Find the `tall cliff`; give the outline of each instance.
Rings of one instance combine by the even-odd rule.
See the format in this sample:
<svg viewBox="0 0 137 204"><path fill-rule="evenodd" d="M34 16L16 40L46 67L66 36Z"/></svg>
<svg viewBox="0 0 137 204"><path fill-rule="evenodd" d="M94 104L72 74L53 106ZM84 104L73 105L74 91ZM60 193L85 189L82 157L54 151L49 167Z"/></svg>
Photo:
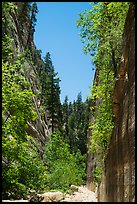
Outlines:
<svg viewBox="0 0 137 204"><path fill-rule="evenodd" d="M123 39L123 47L121 64L118 71L114 90L113 99L113 111L115 118L115 125L111 139L105 163L105 169L100 186L98 192L99 201L118 202L135 202L135 5L131 4L127 15Z"/></svg>
<svg viewBox="0 0 137 204"><path fill-rule="evenodd" d="M40 70L43 65L43 61L38 53L36 48L34 44L31 18L29 12L26 8L27 7L26 2L14 2L17 7L17 9L13 12L9 13L12 25L10 28L9 32L10 36L14 39L12 44L13 48L12 47L13 52L15 49L15 55L20 54L31 53L31 55L27 55L25 59L24 66L24 70L23 70L25 77L29 83L34 96L32 97L33 105L37 114L37 120L34 122L28 121L28 124L27 133L32 136L35 140L37 149L40 154L40 157L44 156L43 155L44 147L45 143L48 139L48 136L51 132L51 127L50 120L47 119L48 113L48 111L44 109L44 108L41 103L41 95L40 93L42 88L40 82L39 78L39 74Z"/></svg>

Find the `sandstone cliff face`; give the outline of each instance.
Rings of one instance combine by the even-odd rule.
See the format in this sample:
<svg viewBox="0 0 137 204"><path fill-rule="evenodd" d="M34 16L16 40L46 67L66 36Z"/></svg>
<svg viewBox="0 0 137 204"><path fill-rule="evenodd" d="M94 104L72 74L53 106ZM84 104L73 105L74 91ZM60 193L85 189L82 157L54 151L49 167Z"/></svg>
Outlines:
<svg viewBox="0 0 137 204"><path fill-rule="evenodd" d="M36 139L36 143L38 142L40 146L38 148L39 153L40 151L40 156L42 157L44 149L43 150L45 142L48 140L48 135L51 133L50 122L47 118L48 112L44 110L41 104L41 98L40 93L41 87L39 79L38 73L43 63L43 62L38 54L37 54L33 39L33 34L31 30L31 23L29 14L27 10L26 9L26 2L15 2L16 6L17 4L17 9L15 13L10 13L10 15L12 22L12 29L13 30L9 31L12 38L14 39L13 44L13 53L15 49L15 56L18 54L24 54L27 48L30 50L32 57L32 61L36 63L31 63L31 60L26 58L23 66L24 72L26 78L29 82L34 95L32 99L34 107L38 117L35 123L30 121L28 121L28 127L27 132ZM40 110L43 110L44 114L43 113L42 115Z"/></svg>
<svg viewBox="0 0 137 204"><path fill-rule="evenodd" d="M135 17L134 12L135 8L134 4L131 4L128 13L126 21L123 42L123 48L121 65L118 71L116 84L115 85L113 99L113 110L115 117L115 127L112 135L105 165L105 170L98 192L99 201L118 202L135 202Z"/></svg>

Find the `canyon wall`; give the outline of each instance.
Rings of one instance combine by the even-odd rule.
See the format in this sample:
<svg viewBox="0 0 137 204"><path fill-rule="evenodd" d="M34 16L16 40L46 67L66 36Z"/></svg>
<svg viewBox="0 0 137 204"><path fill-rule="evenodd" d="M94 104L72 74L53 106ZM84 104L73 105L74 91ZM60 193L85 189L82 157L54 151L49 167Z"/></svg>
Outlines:
<svg viewBox="0 0 137 204"><path fill-rule="evenodd" d="M126 20L124 33L123 40L123 48L120 68L119 68L116 80L113 97L113 110L115 118L115 125L111 139L105 163L105 170L102 179L101 183L98 189L98 198L100 202L106 201L109 202L135 202L135 7L134 3L131 3L127 16Z"/></svg>
<svg viewBox="0 0 137 204"><path fill-rule="evenodd" d="M37 118L35 122L28 121L28 124L27 133L35 138L37 150L40 154L41 159L43 155L45 142L48 140L48 135L51 134L51 123L49 119L48 118L48 111L44 109L44 108L41 103L41 89L42 89L39 78L39 73L44 63L43 62L40 56L37 51L36 47L34 43L34 38L32 30L32 25L31 18L27 9L27 3L29 2L14 2L14 3L17 7L17 8L15 12L10 12L11 23L12 25L10 28L9 33L13 40L12 47L13 45L13 51L15 56L18 54L23 54L25 62L22 65L23 71L26 79L29 83L31 87L31 89L34 94L32 98L33 105L37 114ZM28 51L29 55L25 55Z"/></svg>

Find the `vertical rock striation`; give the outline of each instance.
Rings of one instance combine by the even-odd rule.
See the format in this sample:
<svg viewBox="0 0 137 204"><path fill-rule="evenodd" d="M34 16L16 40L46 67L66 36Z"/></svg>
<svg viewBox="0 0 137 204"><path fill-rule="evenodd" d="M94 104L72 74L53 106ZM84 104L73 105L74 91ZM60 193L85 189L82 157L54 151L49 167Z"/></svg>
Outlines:
<svg viewBox="0 0 137 204"><path fill-rule="evenodd" d="M135 7L134 3L131 3L127 16L126 20L124 33L123 40L123 49L120 68L119 68L115 85L113 97L113 110L115 118L115 125L111 139L105 163L105 170L98 192L99 201L116 202L135 202L135 12Z"/></svg>
<svg viewBox="0 0 137 204"><path fill-rule="evenodd" d="M12 47L13 45L13 52L16 57L18 53L19 54L24 54L28 52L29 53L30 51L30 55L27 57L24 56L25 61L23 65L23 71L26 78L29 83L30 83L31 89L34 94L32 98L33 105L37 114L37 118L35 122L28 121L28 125L27 132L30 135L34 138L36 142L35 146L36 146L41 158L43 157L44 147L45 143L48 139L48 136L51 132L51 123L49 119L48 118L48 111L44 109L44 108L41 104L41 86L38 73L40 72L42 65L43 67L43 62L39 54L37 53L36 48L34 42L32 29L31 20L28 9L27 8L27 3L29 2L15 2L13 3L17 6L17 10L15 12L11 12L9 13L11 20L12 25L9 31L10 36L13 40Z"/></svg>

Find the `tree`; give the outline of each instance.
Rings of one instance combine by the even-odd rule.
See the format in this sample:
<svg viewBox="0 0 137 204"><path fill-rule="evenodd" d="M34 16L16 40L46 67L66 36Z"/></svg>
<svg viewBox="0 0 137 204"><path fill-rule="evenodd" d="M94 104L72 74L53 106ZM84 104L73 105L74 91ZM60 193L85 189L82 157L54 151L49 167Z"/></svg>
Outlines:
<svg viewBox="0 0 137 204"><path fill-rule="evenodd" d="M97 3L91 3L92 8L90 11L86 11L82 14L80 14L80 18L77 21L77 26L81 27L81 37L84 44L85 42L84 51L86 53L90 53L90 55L94 57L92 58L91 58L97 67L101 67L104 63L113 70L114 74L116 75L117 68L118 68L121 50L122 35L125 21L126 14L129 6L129 2L99 2ZM115 27L115 31L114 33L114 29ZM104 56L105 53L105 58Z"/></svg>
<svg viewBox="0 0 137 204"><path fill-rule="evenodd" d="M67 140L69 145L70 145L71 151L75 151L76 153L79 149L83 155L84 154L86 153L86 140L87 136L88 120L87 114L88 114L87 110L88 106L87 101L86 102L82 102L82 97L80 92L77 97L77 100L72 103L70 102L68 105L68 98L66 97L64 102L62 106L63 118L64 132L64 136Z"/></svg>
<svg viewBox="0 0 137 204"><path fill-rule="evenodd" d="M51 119L51 123L52 127L51 128L53 133L56 128L57 128L61 129L62 121L61 123L62 117L61 107L60 96L60 88L59 84L60 80L58 77L56 77L58 73L55 73L53 65L50 57L50 53L48 52L45 57L44 62L45 64L41 71L40 78L42 86L42 102L46 109L48 110L49 114L49 119Z"/></svg>
<svg viewBox="0 0 137 204"><path fill-rule="evenodd" d="M82 154L85 154L87 151L86 145L87 141L87 135L88 123L89 123L87 115L89 114L88 112L88 108L89 104L88 103L88 99L84 102L82 102L82 97L81 92L80 92L77 97L75 108L76 120L76 130L77 128L76 135L77 139L78 137L78 142L77 146L79 150L80 150Z"/></svg>
<svg viewBox="0 0 137 204"><path fill-rule="evenodd" d="M66 141L62 136L58 130L57 132L50 135L50 139L48 143L45 147L45 158L48 162L49 172L49 177L50 189L54 189L64 191L69 190L71 184L77 185L81 185L85 179L85 167L84 156L81 155L80 150L75 153L70 151L70 147Z"/></svg>
<svg viewBox="0 0 137 204"><path fill-rule="evenodd" d="M10 37L9 33L5 32L2 37L2 102L2 155L3 159L2 168L2 199L10 199L27 198L29 188L39 190L44 188L46 184L47 177L46 172L46 168L43 164L41 160L39 160L39 156L36 150L36 146L34 144L33 146L34 140L32 137L27 134L27 121L33 122L36 120L37 116L32 103L33 92L32 92L30 83L26 80L24 72L26 66L24 54L19 54L14 56L12 49L12 40ZM9 12L14 12L14 3L4 2L3 7L3 22L7 27L7 31L11 29L9 28L12 26L10 17ZM14 52L18 52L15 49Z"/></svg>
<svg viewBox="0 0 137 204"><path fill-rule="evenodd" d="M31 46L31 40L32 42L34 31L35 33L35 28L37 20L36 16L39 11L37 5L37 3L35 2L23 2L22 4L22 8L20 12L18 9L18 16L20 20L21 24L22 23L22 28L20 28L20 32L21 31L23 35L24 33L23 34L23 29L24 25L23 24L27 24L26 23L30 26L28 26L29 31L26 44L26 50L28 47L30 51L32 47ZM22 36L19 37L22 38Z"/></svg>
<svg viewBox="0 0 137 204"><path fill-rule="evenodd" d="M93 86L91 89L91 100L94 101L95 106L92 108L91 113L95 117L88 127L92 129L91 142L91 151L97 155L99 160L103 167L103 162L105 158L110 139L114 125L113 123L112 100L112 95L115 81L120 63L122 46L122 38L124 27L126 17L129 6L129 2L96 2L91 4L92 6L91 11L86 11L82 14L80 14L80 18L78 19L77 24L81 29L81 37L84 44L85 42L84 51L85 53L89 53L92 57L91 59L93 62L96 68L97 77L96 78Z"/></svg>
<svg viewBox="0 0 137 204"><path fill-rule="evenodd" d="M37 4L35 1L30 7L30 11L31 25L32 33L36 32L35 31L35 29L37 18L36 20L36 15L38 12ZM28 3L30 3L29 1Z"/></svg>
<svg viewBox="0 0 137 204"><path fill-rule="evenodd" d="M68 126L69 110L68 97L69 96L66 96L63 104L62 105L63 120L64 133L64 137L68 142L69 140L68 135L69 131Z"/></svg>

